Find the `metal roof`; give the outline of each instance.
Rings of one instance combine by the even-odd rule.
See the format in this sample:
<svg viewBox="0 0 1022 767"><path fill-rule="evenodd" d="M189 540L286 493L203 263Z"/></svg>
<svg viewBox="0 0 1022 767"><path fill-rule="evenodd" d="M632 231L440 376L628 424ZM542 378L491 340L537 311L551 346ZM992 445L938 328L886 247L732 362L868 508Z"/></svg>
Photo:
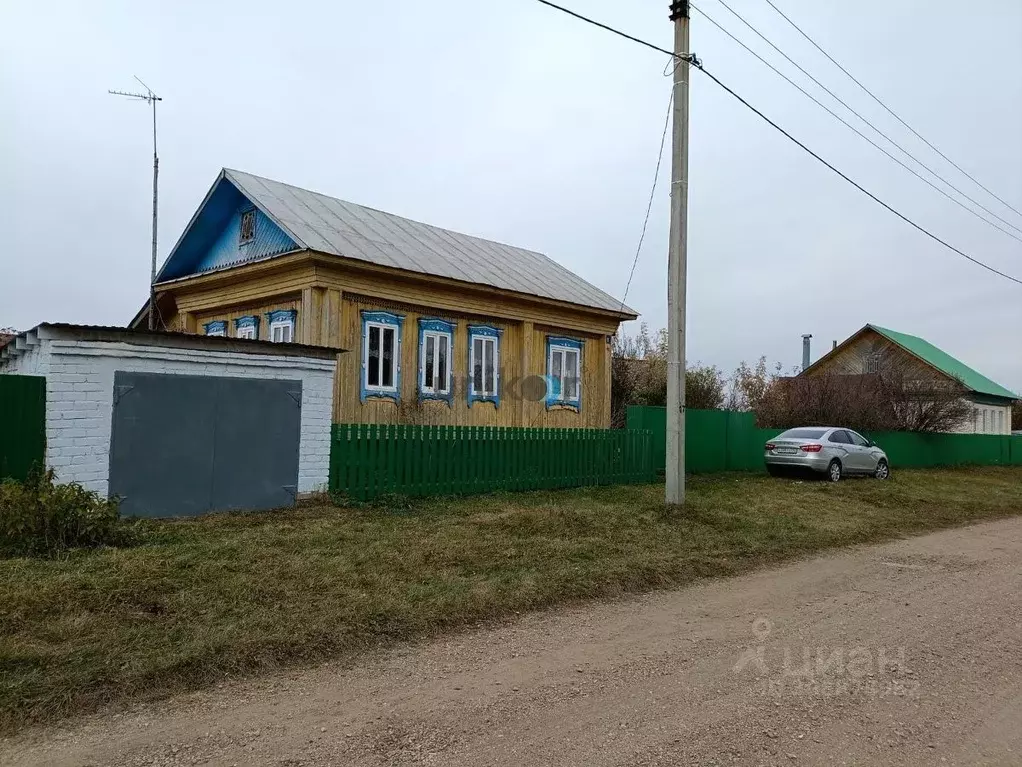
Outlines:
<svg viewBox="0 0 1022 767"><path fill-rule="evenodd" d="M304 248L402 270L443 277L571 303L636 317L636 312L543 254L463 234L412 220L236 170L224 169L222 174L298 243Z"/></svg>
<svg viewBox="0 0 1022 767"><path fill-rule="evenodd" d="M1018 395L1003 387L937 347L920 337L888 329L872 324L867 324L862 328L833 349L829 351L798 375L801 375L824 362L868 331L872 331L880 335L943 374L958 380L971 392L1011 400L1021 399Z"/></svg>
<svg viewBox="0 0 1022 767"><path fill-rule="evenodd" d="M179 347L238 353L331 359L347 350L341 348L297 343L286 343L263 340L201 335L177 331L137 329L115 326L80 325L69 323L41 323L33 328L20 333L0 351L0 358L5 359L19 354L26 343L31 347L42 331L54 330L66 337L70 336L78 340Z"/></svg>
<svg viewBox="0 0 1022 767"><path fill-rule="evenodd" d="M1018 396L922 338L870 324L868 327L916 356L928 364L947 375L959 380L969 389L977 393L1017 400Z"/></svg>

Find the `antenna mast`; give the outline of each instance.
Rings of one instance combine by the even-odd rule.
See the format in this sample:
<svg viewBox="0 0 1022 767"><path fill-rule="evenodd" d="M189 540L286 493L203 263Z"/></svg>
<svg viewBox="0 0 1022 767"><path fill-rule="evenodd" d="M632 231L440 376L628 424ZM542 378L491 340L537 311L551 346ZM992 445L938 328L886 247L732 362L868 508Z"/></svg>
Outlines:
<svg viewBox="0 0 1022 767"><path fill-rule="evenodd" d="M151 271L148 326L150 330L155 330L155 288L157 261L158 231L158 180L159 162L157 150L157 133L156 104L163 99L158 96L143 82L135 75L136 80L146 89L146 93L139 93L108 90L108 94L144 101L151 105L153 118L153 197Z"/></svg>

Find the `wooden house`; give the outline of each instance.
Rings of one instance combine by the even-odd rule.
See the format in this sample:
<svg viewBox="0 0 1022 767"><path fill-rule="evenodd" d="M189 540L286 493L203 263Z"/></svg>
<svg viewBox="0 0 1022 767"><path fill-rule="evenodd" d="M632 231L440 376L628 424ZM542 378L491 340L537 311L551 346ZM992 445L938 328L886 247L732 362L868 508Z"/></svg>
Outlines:
<svg viewBox="0 0 1022 767"><path fill-rule="evenodd" d="M871 324L867 324L799 374L808 377L820 375L864 376L880 374L887 365L900 366L914 382L941 381L960 384L965 400L971 404L972 413L953 430L958 433L1009 435L1011 431L1011 407L1019 396L922 338Z"/></svg>
<svg viewBox="0 0 1022 767"><path fill-rule="evenodd" d="M156 326L189 332L321 345L351 350L337 359L333 422L608 428L611 420L611 339L622 321L637 318L634 311L544 255L428 225L246 173L226 169L221 172L159 272L155 288ZM148 304L133 321L136 326L148 322Z"/></svg>

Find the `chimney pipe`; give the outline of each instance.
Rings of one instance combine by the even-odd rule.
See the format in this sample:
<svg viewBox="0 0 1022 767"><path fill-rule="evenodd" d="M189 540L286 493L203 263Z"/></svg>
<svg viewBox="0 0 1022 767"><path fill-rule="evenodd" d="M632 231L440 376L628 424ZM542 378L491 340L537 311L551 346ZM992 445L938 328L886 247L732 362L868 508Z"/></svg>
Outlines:
<svg viewBox="0 0 1022 767"><path fill-rule="evenodd" d="M833 340L832 343L832 350L836 349L838 345L838 341L837 340Z"/></svg>
<svg viewBox="0 0 1022 767"><path fill-rule="evenodd" d="M809 334L804 334L802 337L803 341L802 360L802 369L805 370L810 366L810 341L813 335Z"/></svg>

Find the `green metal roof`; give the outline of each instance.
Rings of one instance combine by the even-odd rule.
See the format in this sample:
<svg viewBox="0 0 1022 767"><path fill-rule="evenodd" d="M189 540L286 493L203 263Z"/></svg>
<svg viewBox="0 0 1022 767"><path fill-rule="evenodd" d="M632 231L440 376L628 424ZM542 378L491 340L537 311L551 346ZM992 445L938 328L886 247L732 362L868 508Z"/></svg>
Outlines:
<svg viewBox="0 0 1022 767"><path fill-rule="evenodd" d="M968 388L977 393L1014 400L1021 399L1018 395L1001 386L925 340L919 337L891 330L870 324L868 327L921 359L928 364L949 376L959 379Z"/></svg>

